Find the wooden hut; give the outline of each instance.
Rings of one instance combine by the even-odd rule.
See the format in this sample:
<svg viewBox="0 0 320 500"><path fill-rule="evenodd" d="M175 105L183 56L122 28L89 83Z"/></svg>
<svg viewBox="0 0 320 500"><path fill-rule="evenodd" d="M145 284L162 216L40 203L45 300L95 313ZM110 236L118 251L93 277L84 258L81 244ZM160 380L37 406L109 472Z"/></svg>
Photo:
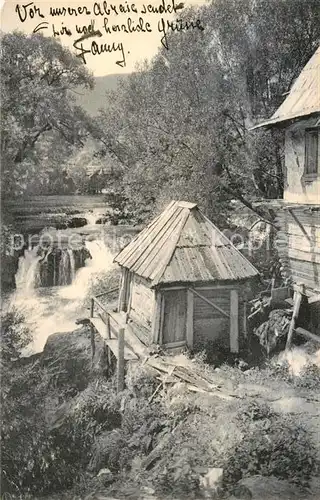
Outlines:
<svg viewBox="0 0 320 500"><path fill-rule="evenodd" d="M257 277L258 271L235 247L221 231L201 213L196 204L179 201L172 201L160 216L155 219L140 233L114 259L122 267L122 276L118 307L119 313L126 313L126 321L137 337L146 345L159 344L168 348L175 348L187 345L191 348L205 348L208 343L220 345L234 353L238 352L246 336L246 303L250 296L252 280Z"/></svg>

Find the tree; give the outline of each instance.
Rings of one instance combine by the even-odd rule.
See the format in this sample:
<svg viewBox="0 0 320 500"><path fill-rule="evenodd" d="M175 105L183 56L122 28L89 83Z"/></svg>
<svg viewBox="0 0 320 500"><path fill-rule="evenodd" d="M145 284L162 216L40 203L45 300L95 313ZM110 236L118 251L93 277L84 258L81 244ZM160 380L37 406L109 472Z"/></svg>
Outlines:
<svg viewBox="0 0 320 500"><path fill-rule="evenodd" d="M4 363L20 357L21 353L21 350L31 343L32 339L32 335L29 329L25 324L25 319L22 313L14 308L12 308L2 315L1 320L1 356Z"/></svg>
<svg viewBox="0 0 320 500"><path fill-rule="evenodd" d="M97 134L107 149L122 166L122 182L123 194L134 211L144 218L147 212L173 198L183 198L198 202L205 211L218 222L225 217L228 200L236 198L250 208L255 197L276 198L282 196L283 182L282 176L283 146L281 133L264 131L253 133L248 130L255 122L270 116L283 99L291 84L320 42L320 30L318 1L308 0L302 5L295 0L216 0L198 9L185 10L182 17L186 19L202 19L205 31L172 32L168 36L169 50L162 48L150 64L145 64L123 81L116 91L110 94L106 104L106 111L101 114Z"/></svg>
<svg viewBox="0 0 320 500"><path fill-rule="evenodd" d="M3 185L2 186L3 197L21 194L36 180L40 187L49 183L48 171L57 168L63 168L63 163L75 146L83 145L83 138L87 135L88 117L75 103L74 91L78 87L92 88L94 80L79 60L56 40L39 34L28 35L18 32L1 34L1 152Z"/></svg>

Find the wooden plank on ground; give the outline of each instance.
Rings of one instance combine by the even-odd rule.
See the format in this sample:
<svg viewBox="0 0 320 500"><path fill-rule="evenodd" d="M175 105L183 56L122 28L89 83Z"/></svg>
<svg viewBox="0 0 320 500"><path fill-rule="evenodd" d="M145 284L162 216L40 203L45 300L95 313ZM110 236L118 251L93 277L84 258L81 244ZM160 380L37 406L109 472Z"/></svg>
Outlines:
<svg viewBox="0 0 320 500"><path fill-rule="evenodd" d="M312 333L307 330L304 329L300 327L298 328L296 328L295 332L298 334L303 336L318 343L320 343L320 336Z"/></svg>

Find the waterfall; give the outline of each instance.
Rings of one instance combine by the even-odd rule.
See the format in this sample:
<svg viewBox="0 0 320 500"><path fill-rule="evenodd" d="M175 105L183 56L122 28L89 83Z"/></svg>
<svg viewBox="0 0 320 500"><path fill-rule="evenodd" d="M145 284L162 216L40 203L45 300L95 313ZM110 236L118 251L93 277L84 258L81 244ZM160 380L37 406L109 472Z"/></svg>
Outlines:
<svg viewBox="0 0 320 500"><path fill-rule="evenodd" d="M38 286L40 282L40 260L42 259L42 255L38 255L39 247L38 245L33 248L27 249L24 251L24 255L19 258L18 269L15 278L17 291L18 290L22 292L29 292Z"/></svg>
<svg viewBox="0 0 320 500"><path fill-rule="evenodd" d="M87 295L90 287L95 277L99 276L102 272L106 272L110 270L114 267L113 259L113 255L109 248L105 244L102 240L95 240L93 241L86 241L85 245L91 256L91 258L86 259L85 266L77 270L76 274L71 286L61 289L60 295L65 298L83 300Z"/></svg>
<svg viewBox="0 0 320 500"><path fill-rule="evenodd" d="M74 254L73 250L72 250L68 248L67 250L68 256L69 254L70 272L70 283L72 283L75 277L75 261Z"/></svg>
<svg viewBox="0 0 320 500"><path fill-rule="evenodd" d="M95 225L97 220L99 217L97 213L92 210L89 211L84 214L84 218L87 220L87 224L90 225Z"/></svg>
<svg viewBox="0 0 320 500"><path fill-rule="evenodd" d="M16 276L17 289L10 299L10 305L18 308L24 315L26 319L26 325L31 328L33 335L33 343L24 350L23 355L28 355L42 350L47 339L52 333L73 331L77 327L75 321L85 315L91 293L91 287L98 279L103 280L106 273L113 268L113 254L105 244L103 240L85 241L86 248L81 249L81 255L90 254L91 258L87 258L84 267L76 268L80 265L77 261L79 254L79 250L66 249L62 250L49 248L45 257L38 255L39 248L35 247L26 251L19 261L19 267ZM49 284L60 284L60 286L47 286L40 288L41 267L43 278ZM54 272L56 281L52 282ZM48 271L50 275L50 280L48 280Z"/></svg>
<svg viewBox="0 0 320 500"><path fill-rule="evenodd" d="M38 255L39 251L39 246L24 251L24 255L20 257L19 261L18 270L15 277L17 289L31 290L39 287L62 286L70 285L74 280L76 273L76 268L85 264L80 262L76 263L74 252L78 252L69 248L65 249L52 248L46 250L46 255Z"/></svg>
<svg viewBox="0 0 320 500"><path fill-rule="evenodd" d="M70 284L72 281L71 273L71 269L70 252L72 253L72 250L68 249L66 249L61 251L58 269L58 274L57 285L60 286L64 286Z"/></svg>

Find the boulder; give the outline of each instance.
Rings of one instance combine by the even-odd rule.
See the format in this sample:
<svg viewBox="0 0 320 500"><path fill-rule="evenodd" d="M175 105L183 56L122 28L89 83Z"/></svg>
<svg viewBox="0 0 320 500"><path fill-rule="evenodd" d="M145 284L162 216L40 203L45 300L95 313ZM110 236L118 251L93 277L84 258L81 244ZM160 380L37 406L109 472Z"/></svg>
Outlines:
<svg viewBox="0 0 320 500"><path fill-rule="evenodd" d="M90 380L95 376L103 372L104 366L104 343L100 336L96 334L94 338L95 347L93 356L92 348L91 329L87 326L71 332L63 333L56 333L49 336L45 345L41 358L42 365L47 368L56 387L62 388L67 387L68 389L73 388L80 391L87 387Z"/></svg>

